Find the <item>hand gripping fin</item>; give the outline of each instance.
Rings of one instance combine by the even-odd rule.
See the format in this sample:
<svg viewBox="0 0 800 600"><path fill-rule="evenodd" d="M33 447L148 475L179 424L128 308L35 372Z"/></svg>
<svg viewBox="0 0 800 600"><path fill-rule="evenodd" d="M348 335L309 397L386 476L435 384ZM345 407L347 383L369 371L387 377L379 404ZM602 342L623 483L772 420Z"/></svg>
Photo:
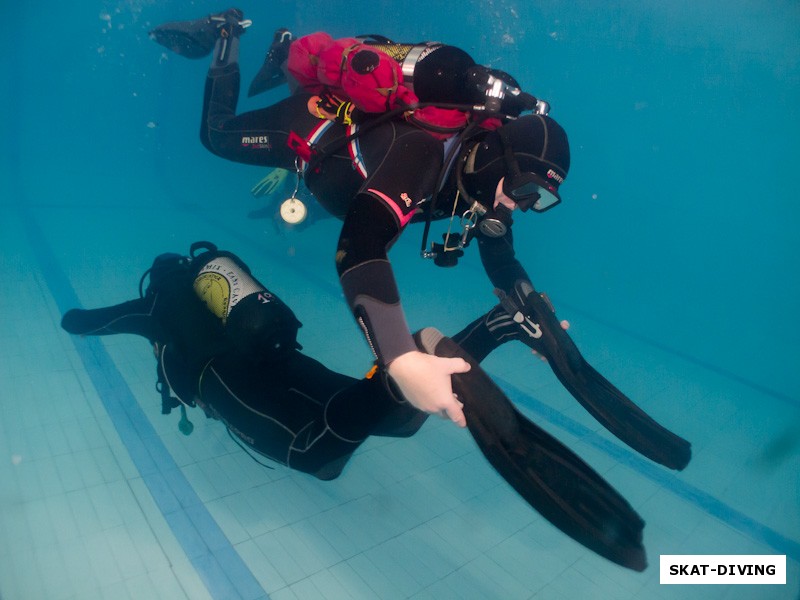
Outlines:
<svg viewBox="0 0 800 600"><path fill-rule="evenodd" d="M429 328L416 333L415 340L422 351L442 357L459 357L468 361L472 367L468 373L452 375L453 389L463 403L468 428L481 451L490 463L529 504L560 530L596 553L620 565L638 571L644 570L647 565L646 553L642 545L643 521L626 500L578 456L519 412L500 389L470 356L453 341L434 329Z"/></svg>

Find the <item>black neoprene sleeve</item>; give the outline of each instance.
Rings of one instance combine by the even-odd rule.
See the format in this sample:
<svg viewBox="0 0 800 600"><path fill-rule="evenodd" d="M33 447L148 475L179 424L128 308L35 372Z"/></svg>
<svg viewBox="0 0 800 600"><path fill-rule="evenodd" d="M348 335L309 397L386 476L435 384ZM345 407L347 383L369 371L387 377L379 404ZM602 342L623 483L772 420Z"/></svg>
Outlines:
<svg viewBox="0 0 800 600"><path fill-rule="evenodd" d="M477 237L482 264L492 284L508 294L513 292L515 281L522 280L530 281L529 276L516 257L513 245L513 236L511 227L509 227L505 235L497 238L493 238L479 234Z"/></svg>
<svg viewBox="0 0 800 600"><path fill-rule="evenodd" d="M374 197L366 193L357 195L346 218L341 232L336 259L337 268L345 297L357 321L380 364L387 365L400 355L417 349L410 332L400 301L399 292L386 252L400 232L399 225L388 209Z"/></svg>

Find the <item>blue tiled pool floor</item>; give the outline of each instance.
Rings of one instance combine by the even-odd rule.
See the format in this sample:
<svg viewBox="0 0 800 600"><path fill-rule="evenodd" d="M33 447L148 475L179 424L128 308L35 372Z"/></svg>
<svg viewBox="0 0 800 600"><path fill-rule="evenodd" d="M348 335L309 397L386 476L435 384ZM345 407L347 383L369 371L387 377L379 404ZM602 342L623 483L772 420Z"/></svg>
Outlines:
<svg viewBox="0 0 800 600"><path fill-rule="evenodd" d="M75 305L100 306L134 298L139 276L158 252L185 251L194 239L210 239L246 258L256 274L291 304L305 324L299 335L309 354L354 376L369 366L368 354L338 293L332 264L324 251L294 243L292 235L276 241L238 213L212 221L200 212L153 220L147 210L131 211L125 232L116 229L112 211L87 214L84 232L65 230L59 209L8 210L0 227L0 258L4 274L0 413L0 596L3 600L239 598L305 599L573 599L581 597L624 599L797 599L800 582L800 474L798 469L799 405L575 312L573 334L595 365L657 418L693 442L695 459L686 471L675 475L636 456L607 434L566 394L547 369L520 348L503 347L485 366L529 416L575 450L620 490L648 523L644 534L651 566L640 575L601 560L553 528L525 504L486 463L467 433L433 418L411 440L368 440L339 479L325 483L276 465L272 471L257 464L230 439L220 424L190 413L196 429L188 438L177 430L178 415L161 416L152 353L143 339L119 336L101 339L71 338L58 327L62 312ZM787 586L659 586L658 557L662 554L788 554ZM331 273L297 267L323 254ZM407 306L410 313L425 307L412 296ZM185 224L178 235L167 225L180 219ZM334 230L321 224L322 236Z"/></svg>

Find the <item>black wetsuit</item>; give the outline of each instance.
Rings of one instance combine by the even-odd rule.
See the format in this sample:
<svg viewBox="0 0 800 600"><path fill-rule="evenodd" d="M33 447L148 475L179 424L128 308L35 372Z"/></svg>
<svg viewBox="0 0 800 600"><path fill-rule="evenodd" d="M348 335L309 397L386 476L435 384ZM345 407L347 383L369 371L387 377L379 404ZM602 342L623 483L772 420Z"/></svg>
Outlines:
<svg viewBox="0 0 800 600"><path fill-rule="evenodd" d="M408 437L417 431L428 416L393 394L382 369L369 379L357 379L332 371L300 351L294 337L300 324L286 304L265 290L273 309L265 314L271 319L266 327L259 311L265 307L253 294L240 301L238 314L246 319L239 335L230 334L235 324L230 316L226 326L197 295L195 284L199 266L210 260L203 255L190 259L171 254L157 258L150 275L150 285L142 298L107 307L89 310L73 309L65 313L61 326L70 333L84 335L139 334L155 345L159 379L185 406L200 406L208 416L221 420L237 437L254 450L282 464L325 480L337 477L355 450L370 435ZM486 329L483 317L455 338L479 361L498 344Z"/></svg>
<svg viewBox="0 0 800 600"><path fill-rule="evenodd" d="M274 338L262 337L263 350L251 343L245 352L194 293L191 280L178 276L163 285L151 286L143 298L104 308L89 310L72 310L65 314L61 326L70 333L85 335L136 334L148 338L156 348L159 376L184 405L202 407L208 416L222 420L230 430L254 450L282 464L327 480L338 476L350 456L369 434L403 437L413 434L423 423L427 415L392 397L384 386L380 376L359 380L334 372L299 351L295 342L286 343L276 352ZM294 316L287 312L287 320L293 320Z"/></svg>
<svg viewBox="0 0 800 600"><path fill-rule="evenodd" d="M313 161L304 175L306 185L326 210L344 221L336 254L336 264L345 296L380 364L388 364L403 353L416 350L400 302L400 297L387 255L388 250L409 222L423 218L444 162L444 143L418 127L399 119L384 122L343 146L339 143L358 126L345 126L310 115L307 106L310 95L299 93L264 109L236 115L240 81L237 59L239 39L233 39L224 65L215 59L207 76L200 139L211 152L236 162L293 169L297 155L287 144L292 132L327 155L322 161ZM477 234L482 262L493 285L511 294L515 281L530 279L515 257L511 227L503 237L492 238ZM434 219L450 215L456 195L455 176L444 180L439 206L444 208ZM460 215L468 206L461 201L457 211Z"/></svg>

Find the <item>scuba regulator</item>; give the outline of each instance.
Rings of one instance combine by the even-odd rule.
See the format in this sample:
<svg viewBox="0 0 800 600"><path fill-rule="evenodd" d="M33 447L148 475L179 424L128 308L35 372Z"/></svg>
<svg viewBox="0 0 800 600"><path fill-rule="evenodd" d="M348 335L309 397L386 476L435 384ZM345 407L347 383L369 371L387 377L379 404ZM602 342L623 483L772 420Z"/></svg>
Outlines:
<svg viewBox="0 0 800 600"><path fill-rule="evenodd" d="M468 70L467 76L474 89L478 90L479 98L482 99L485 112L498 116L515 117L525 111L533 111L539 114L546 115L551 108L548 103L522 91L517 81L508 73L479 65L475 65Z"/></svg>
<svg viewBox="0 0 800 600"><path fill-rule="evenodd" d="M484 236L495 238L504 236L512 223L512 209L501 203L486 206L468 194L463 182L463 172L473 159L477 145L468 143L472 137L487 130L480 128L478 123L473 122L456 137L447 141L444 164L437 181L436 191L431 200L424 231L421 250L422 257L432 259L437 266L450 267L455 265L474 235L475 227ZM475 115L480 115L481 120L492 118L515 119L524 111L532 111L536 114L546 116L550 109L550 104L522 91L514 78L505 72L474 64L468 71L467 76L476 92L476 100L481 103L468 108ZM455 195L448 231L443 236L443 244L432 242L429 250L427 242L430 225L437 201L445 180L451 168L455 168L457 191ZM451 232L460 196L469 201L470 206L460 217L460 235Z"/></svg>

